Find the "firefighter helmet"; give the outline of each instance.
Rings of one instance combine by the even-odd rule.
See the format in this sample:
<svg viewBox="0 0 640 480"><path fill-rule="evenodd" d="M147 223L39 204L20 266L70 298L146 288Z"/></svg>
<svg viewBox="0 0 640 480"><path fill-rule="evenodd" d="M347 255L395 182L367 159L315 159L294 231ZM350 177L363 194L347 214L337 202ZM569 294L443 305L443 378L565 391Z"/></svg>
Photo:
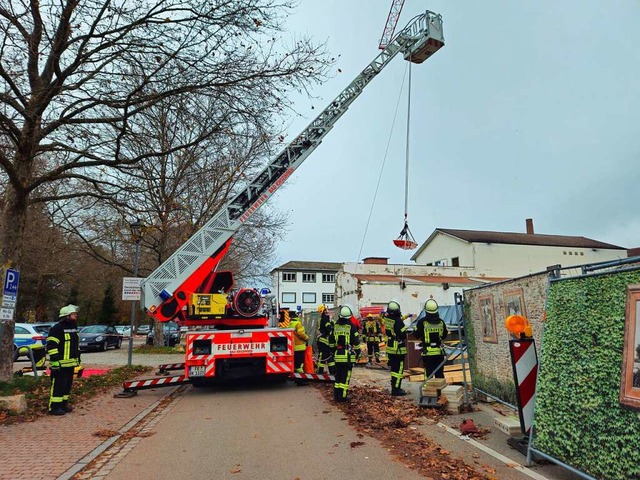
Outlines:
<svg viewBox="0 0 640 480"><path fill-rule="evenodd" d="M437 314L438 312L438 306L437 302L433 299L429 299L425 302L424 309L427 313L433 314Z"/></svg>
<svg viewBox="0 0 640 480"><path fill-rule="evenodd" d="M342 306L340 310L339 317L342 318L349 319L352 317L352 313L351 309L347 306Z"/></svg>
<svg viewBox="0 0 640 480"><path fill-rule="evenodd" d="M374 317L373 314L370 313L366 315L366 318L372 318Z"/></svg>
<svg viewBox="0 0 640 480"><path fill-rule="evenodd" d="M387 308L387 312L391 314L396 313L400 313L400 306L398 302L394 301L390 301L388 304Z"/></svg>
<svg viewBox="0 0 640 480"><path fill-rule="evenodd" d="M61 308L59 312L59 317L64 317L69 315L73 313L77 313L78 311L78 307L71 304Z"/></svg>
<svg viewBox="0 0 640 480"><path fill-rule="evenodd" d="M323 312L328 309L327 308L325 304L321 304L317 307L317 311L320 313L324 313Z"/></svg>

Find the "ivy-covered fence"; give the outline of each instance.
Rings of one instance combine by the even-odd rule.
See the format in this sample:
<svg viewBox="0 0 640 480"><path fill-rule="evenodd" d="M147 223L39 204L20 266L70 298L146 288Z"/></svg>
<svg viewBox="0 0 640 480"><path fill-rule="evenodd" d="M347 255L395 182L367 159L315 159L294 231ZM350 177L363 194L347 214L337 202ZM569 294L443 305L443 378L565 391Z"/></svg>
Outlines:
<svg viewBox="0 0 640 480"><path fill-rule="evenodd" d="M640 479L640 413L620 406L619 399L622 367L626 293L627 285L640 283L640 270L628 271L554 281L550 284L547 302L546 319L540 352L540 369L538 377L534 424L535 438L533 444L534 448L596 478L610 480L623 480Z"/></svg>

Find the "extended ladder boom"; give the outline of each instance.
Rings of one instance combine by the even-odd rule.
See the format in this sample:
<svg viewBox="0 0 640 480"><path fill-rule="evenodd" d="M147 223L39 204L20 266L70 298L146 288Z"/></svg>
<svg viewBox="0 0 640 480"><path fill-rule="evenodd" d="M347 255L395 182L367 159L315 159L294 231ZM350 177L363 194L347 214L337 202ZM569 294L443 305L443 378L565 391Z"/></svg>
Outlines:
<svg viewBox="0 0 640 480"><path fill-rule="evenodd" d="M271 196L317 147L338 120L369 83L398 53L403 53L405 59L420 64L443 46L442 19L440 15L428 11L413 19L343 91L252 181L230 201L184 244L142 282L143 304L148 313L159 321L170 321L187 303L189 294L195 291L209 272L214 270L229 246L231 237L256 210Z"/></svg>

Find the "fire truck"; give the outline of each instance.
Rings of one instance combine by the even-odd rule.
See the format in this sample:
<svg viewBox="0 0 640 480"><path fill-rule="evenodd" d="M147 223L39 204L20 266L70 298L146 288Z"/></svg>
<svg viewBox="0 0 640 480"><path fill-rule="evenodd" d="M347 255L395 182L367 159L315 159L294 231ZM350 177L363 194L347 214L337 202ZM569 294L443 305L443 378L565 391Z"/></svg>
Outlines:
<svg viewBox="0 0 640 480"><path fill-rule="evenodd" d="M396 55L402 54L405 60L419 64L429 58L444 45L441 15L428 11L413 18L328 106L250 182L229 201L203 226L142 282L142 304L147 314L157 322L176 321L179 325L207 327L186 333L185 363L160 365L161 374L175 369L182 372L178 375L124 382L124 394L132 394L141 389L189 383L198 386L217 381L251 377L286 378L326 381L334 381L332 376L307 373L295 373L293 365L293 329L270 326L268 315L263 312L260 292L253 288L234 289L233 273L216 269L228 250L233 236L256 210L267 201L317 147L352 103Z"/></svg>

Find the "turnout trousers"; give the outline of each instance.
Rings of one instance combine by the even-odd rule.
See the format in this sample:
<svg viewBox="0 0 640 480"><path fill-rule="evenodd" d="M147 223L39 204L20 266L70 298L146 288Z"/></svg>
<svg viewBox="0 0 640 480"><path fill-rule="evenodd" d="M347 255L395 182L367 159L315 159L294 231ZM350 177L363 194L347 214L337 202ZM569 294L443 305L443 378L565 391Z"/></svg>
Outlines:
<svg viewBox="0 0 640 480"><path fill-rule="evenodd" d="M379 362L380 352L379 342L376 340L372 341L367 341L367 354L369 363L371 363L373 357L375 356L376 362Z"/></svg>
<svg viewBox="0 0 640 480"><path fill-rule="evenodd" d="M391 372L391 383L392 393L400 390L403 377L404 368L404 364L405 354L388 353L388 364L390 368Z"/></svg>
<svg viewBox="0 0 640 480"><path fill-rule="evenodd" d="M335 367L334 397L334 401L346 401L353 365L349 360L345 362L336 362Z"/></svg>
<svg viewBox="0 0 640 480"><path fill-rule="evenodd" d="M50 411L62 408L65 408L69 399L69 395L71 391L73 381L74 367L62 367L57 370L51 371L51 382L50 397L48 409Z"/></svg>
<svg viewBox="0 0 640 480"><path fill-rule="evenodd" d="M319 341L318 344L319 353L318 366L318 373L325 373L326 368L330 374L334 374L336 365L334 357L334 353L332 348L328 344Z"/></svg>
<svg viewBox="0 0 640 480"><path fill-rule="evenodd" d="M445 358L444 355L424 355L422 357L423 365L425 369L425 380L435 371L434 378L445 378L444 374L443 367L438 368Z"/></svg>

